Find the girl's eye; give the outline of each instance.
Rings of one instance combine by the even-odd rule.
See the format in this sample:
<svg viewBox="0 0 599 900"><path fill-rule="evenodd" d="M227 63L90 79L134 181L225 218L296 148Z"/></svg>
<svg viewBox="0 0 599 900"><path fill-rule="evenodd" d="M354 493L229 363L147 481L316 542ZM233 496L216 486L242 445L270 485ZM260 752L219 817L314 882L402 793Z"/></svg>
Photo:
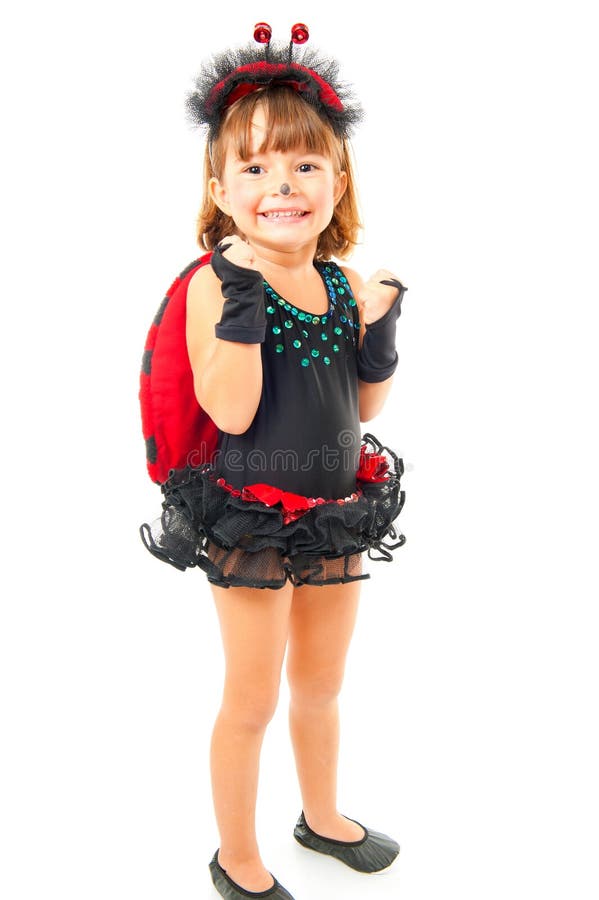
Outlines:
<svg viewBox="0 0 599 900"><path fill-rule="evenodd" d="M303 172L308 172L313 170L317 168L316 167L315 165L311 163L304 163L299 166L300 171Z"/></svg>
<svg viewBox="0 0 599 900"><path fill-rule="evenodd" d="M261 166L257 165L252 165L248 167L247 167L245 171L250 174L255 175L260 174L262 170L263 171Z"/></svg>

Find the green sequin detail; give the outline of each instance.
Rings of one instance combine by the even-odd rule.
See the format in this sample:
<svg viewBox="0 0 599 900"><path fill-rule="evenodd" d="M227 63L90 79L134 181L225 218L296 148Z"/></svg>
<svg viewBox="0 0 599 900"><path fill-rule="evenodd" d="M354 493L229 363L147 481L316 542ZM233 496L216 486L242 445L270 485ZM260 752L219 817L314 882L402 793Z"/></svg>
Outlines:
<svg viewBox="0 0 599 900"><path fill-rule="evenodd" d="M330 366L332 362L332 356L322 355L319 349L310 349L310 345L320 333L320 339L329 348L326 352L340 353L340 343L329 344L328 328L324 330L331 319L335 305L339 321L333 330L333 337L338 341L340 336L344 335L346 341L350 339L347 326L353 326L352 331L360 329L360 323L353 322L354 314L349 310L358 306L356 299L352 295L348 280L334 264L319 270L328 276L325 282L329 299L329 310L323 315L313 315L299 309L274 292L270 286L266 286L268 301L266 312L272 316L276 311L276 303L287 311L289 317L271 329L274 335L279 335L286 329L293 329L294 320L302 323L301 333L308 342L308 348L298 336L291 343L296 350L304 349L309 354L298 359L303 368L309 367L312 359L322 359L323 365ZM284 353L286 344L280 343L275 345L276 353ZM305 326L310 324L322 326L320 331L308 330Z"/></svg>

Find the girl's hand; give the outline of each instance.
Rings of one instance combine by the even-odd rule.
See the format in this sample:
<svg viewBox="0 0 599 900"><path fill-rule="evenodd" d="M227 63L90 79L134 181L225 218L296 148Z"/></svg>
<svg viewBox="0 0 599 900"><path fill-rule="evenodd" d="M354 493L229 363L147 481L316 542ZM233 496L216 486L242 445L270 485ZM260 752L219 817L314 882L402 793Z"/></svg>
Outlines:
<svg viewBox="0 0 599 900"><path fill-rule="evenodd" d="M379 269L368 281L364 282L357 292L356 299L360 308L361 318L365 325L371 324L384 316L393 305L398 296L397 288L379 283L383 280L387 280L398 277L388 270Z"/></svg>
<svg viewBox="0 0 599 900"><path fill-rule="evenodd" d="M241 267L251 269L257 271L257 267L255 263L255 255L253 250L249 244L241 239L238 235L230 235L220 241L218 246L224 258L228 260L232 263Z"/></svg>

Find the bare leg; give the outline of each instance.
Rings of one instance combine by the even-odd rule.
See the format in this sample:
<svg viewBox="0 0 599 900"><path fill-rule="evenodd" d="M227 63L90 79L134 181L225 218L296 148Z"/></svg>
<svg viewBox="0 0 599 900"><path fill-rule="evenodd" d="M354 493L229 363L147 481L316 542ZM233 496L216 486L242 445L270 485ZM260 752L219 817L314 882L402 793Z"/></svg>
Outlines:
<svg viewBox="0 0 599 900"><path fill-rule="evenodd" d="M211 744L211 767L214 807L221 840L218 861L235 882L249 891L262 891L272 886L274 880L260 858L255 829L255 812L259 771L259 758L265 730L275 711L277 704L282 664L287 640L289 615L293 586L289 583L279 590L231 587L227 589L211 585L219 618L226 663L226 671L222 705L214 727Z"/></svg>
<svg viewBox="0 0 599 900"><path fill-rule="evenodd" d="M287 671L291 694L290 715L290 729L306 820L312 829L323 836L349 841L362 839L364 832L362 828L342 816L337 810L337 772L339 741L339 724L338 697L343 679L346 657L355 623L361 585L360 581L323 586L302 585L294 590L290 619Z"/></svg>

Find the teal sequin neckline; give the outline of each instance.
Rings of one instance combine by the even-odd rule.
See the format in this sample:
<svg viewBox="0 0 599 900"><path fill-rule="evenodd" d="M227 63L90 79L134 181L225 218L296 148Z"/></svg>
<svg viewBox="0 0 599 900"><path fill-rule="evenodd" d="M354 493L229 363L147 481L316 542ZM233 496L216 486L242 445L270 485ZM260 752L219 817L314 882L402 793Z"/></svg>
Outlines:
<svg viewBox="0 0 599 900"><path fill-rule="evenodd" d="M329 301L329 310L323 315L309 313L291 304L281 296L264 280L264 286L267 297L266 313L274 317L279 306L282 323L269 326L278 341L275 345L275 352L282 355L287 350L297 354L300 367L307 368L313 362L320 361L326 366L330 365L335 354L339 353L342 336L347 340L351 337L353 344L357 340L355 332L360 326L359 322L355 322L350 308L357 305L346 277L335 263L314 263L325 284ZM339 313L339 320L344 327L337 325L331 329L331 322L337 310ZM309 346L315 341L319 346Z"/></svg>

